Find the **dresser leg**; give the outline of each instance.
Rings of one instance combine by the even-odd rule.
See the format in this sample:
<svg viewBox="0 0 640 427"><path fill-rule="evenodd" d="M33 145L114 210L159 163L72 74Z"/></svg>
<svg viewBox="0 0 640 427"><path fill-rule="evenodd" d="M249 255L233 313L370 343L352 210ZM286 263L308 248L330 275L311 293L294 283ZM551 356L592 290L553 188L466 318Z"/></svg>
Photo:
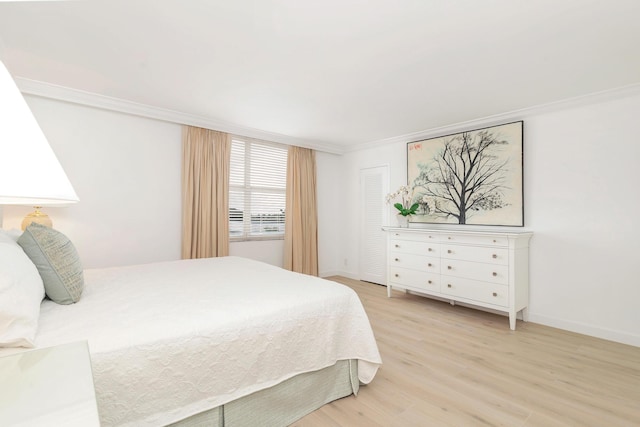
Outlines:
<svg viewBox="0 0 640 427"><path fill-rule="evenodd" d="M516 313L510 311L509 314L509 318L510 328L511 330L515 330L516 328Z"/></svg>
<svg viewBox="0 0 640 427"><path fill-rule="evenodd" d="M391 292L392 288L391 285L387 285L387 295L389 299L391 296Z"/></svg>
<svg viewBox="0 0 640 427"><path fill-rule="evenodd" d="M524 322L528 322L529 318L529 312L527 307L526 307L522 309L522 319Z"/></svg>

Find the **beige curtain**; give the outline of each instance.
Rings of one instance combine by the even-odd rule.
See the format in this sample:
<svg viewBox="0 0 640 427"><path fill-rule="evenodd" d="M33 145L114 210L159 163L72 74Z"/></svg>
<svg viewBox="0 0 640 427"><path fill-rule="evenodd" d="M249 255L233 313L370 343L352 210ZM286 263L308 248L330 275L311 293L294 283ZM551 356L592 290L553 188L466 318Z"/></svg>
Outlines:
<svg viewBox="0 0 640 427"><path fill-rule="evenodd" d="M288 151L286 198L284 268L297 272L317 276L318 272L317 227L316 176L315 152L309 149L291 146Z"/></svg>
<svg viewBox="0 0 640 427"><path fill-rule="evenodd" d="M229 254L229 223L228 219L229 193L229 178L231 143L231 136L225 133L196 127L183 126L182 207L183 211L182 254L183 259L225 256Z"/></svg>

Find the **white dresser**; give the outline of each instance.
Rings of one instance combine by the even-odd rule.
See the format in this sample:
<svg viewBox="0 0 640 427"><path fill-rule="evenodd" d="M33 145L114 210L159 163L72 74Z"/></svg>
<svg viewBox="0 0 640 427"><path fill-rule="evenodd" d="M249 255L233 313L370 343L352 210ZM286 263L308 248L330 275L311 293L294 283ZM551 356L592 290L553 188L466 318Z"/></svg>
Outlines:
<svg viewBox="0 0 640 427"><path fill-rule="evenodd" d="M523 320L527 320L526 310L529 298L528 269L528 247L532 232L474 231L415 228L398 228L384 227L387 234L387 291L390 298L392 288L397 288L449 300L452 304L459 302L487 308L508 313L510 328L515 331L517 313L522 311Z"/></svg>

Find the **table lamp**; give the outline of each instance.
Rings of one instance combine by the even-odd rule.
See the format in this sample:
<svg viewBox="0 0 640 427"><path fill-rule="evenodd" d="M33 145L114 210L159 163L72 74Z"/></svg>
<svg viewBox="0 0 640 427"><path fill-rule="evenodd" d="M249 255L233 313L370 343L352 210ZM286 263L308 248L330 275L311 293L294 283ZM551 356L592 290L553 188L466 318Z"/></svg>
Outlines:
<svg viewBox="0 0 640 427"><path fill-rule="evenodd" d="M73 203L79 200L65 173L16 84L4 64L0 60L0 205L26 205L36 207L36 211L25 218L22 225L23 229L34 221L51 227L51 220L39 210L43 206L62 206Z"/></svg>

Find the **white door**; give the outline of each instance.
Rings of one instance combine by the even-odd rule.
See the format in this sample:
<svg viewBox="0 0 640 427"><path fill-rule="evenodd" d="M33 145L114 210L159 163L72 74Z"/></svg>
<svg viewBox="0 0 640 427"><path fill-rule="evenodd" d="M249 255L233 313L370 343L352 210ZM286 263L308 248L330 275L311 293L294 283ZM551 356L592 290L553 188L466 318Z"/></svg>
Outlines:
<svg viewBox="0 0 640 427"><path fill-rule="evenodd" d="M381 284L386 284L386 236L381 226L388 224L388 210L385 204L385 196L388 192L388 165L373 168L361 169L360 174L360 227L359 274L360 280Z"/></svg>

